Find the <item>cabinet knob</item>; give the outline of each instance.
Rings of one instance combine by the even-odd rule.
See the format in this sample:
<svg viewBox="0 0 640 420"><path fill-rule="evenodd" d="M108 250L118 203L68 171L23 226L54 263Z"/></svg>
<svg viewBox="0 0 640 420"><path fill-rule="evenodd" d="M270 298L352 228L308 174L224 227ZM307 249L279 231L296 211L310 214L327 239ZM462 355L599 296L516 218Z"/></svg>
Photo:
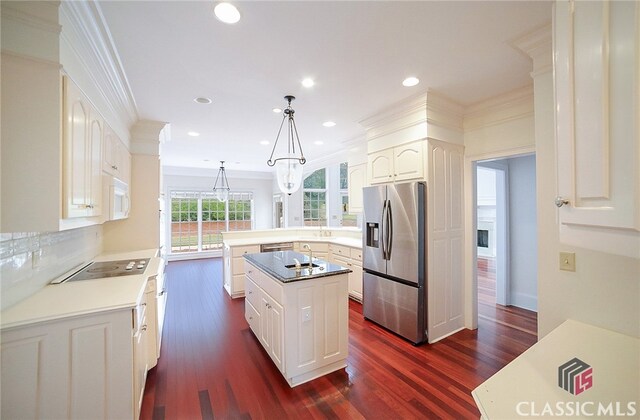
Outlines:
<svg viewBox="0 0 640 420"><path fill-rule="evenodd" d="M115 165L110 166L112 167L112 169L116 170L119 168Z"/></svg>
<svg viewBox="0 0 640 420"><path fill-rule="evenodd" d="M141 306L145 306L148 304L146 303L142 303Z"/></svg>
<svg viewBox="0 0 640 420"><path fill-rule="evenodd" d="M254 271L251 270L249 270L248 273L250 274Z"/></svg>
<svg viewBox="0 0 640 420"><path fill-rule="evenodd" d="M559 208L560 208L565 205L569 204L569 200L562 198L561 196L557 196L555 199L555 205Z"/></svg>
<svg viewBox="0 0 640 420"><path fill-rule="evenodd" d="M392 175L389 175L389 178L392 178Z"/></svg>
<svg viewBox="0 0 640 420"><path fill-rule="evenodd" d="M251 321L253 319L251 315L249 318Z"/></svg>
<svg viewBox="0 0 640 420"><path fill-rule="evenodd" d="M252 294L252 291L248 291L248 294Z"/></svg>
<svg viewBox="0 0 640 420"><path fill-rule="evenodd" d="M145 331L147 330L147 326L146 324L142 326L141 331Z"/></svg>

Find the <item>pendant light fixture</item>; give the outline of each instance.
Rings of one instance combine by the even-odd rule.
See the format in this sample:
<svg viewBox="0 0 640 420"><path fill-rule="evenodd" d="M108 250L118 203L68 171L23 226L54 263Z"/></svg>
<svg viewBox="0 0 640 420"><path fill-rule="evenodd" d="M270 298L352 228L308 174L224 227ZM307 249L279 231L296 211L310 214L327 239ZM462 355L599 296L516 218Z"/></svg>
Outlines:
<svg viewBox="0 0 640 420"><path fill-rule="evenodd" d="M220 161L221 165L215 181L213 190L216 199L222 202L227 201L229 196L229 190L230 190L224 166L224 161ZM220 186L218 186L218 181L220 181Z"/></svg>
<svg viewBox="0 0 640 420"><path fill-rule="evenodd" d="M296 98L290 94L284 97L288 104L287 108L283 112L283 118L269 159L267 162L268 166L276 166L276 174L279 187L281 191L290 195L299 189L302 183L303 166L306 160L303 154L294 119L294 111L291 107L291 101ZM287 147L286 152L280 157L274 159L274 155L285 120L287 121ZM299 151L299 157L296 153L296 144Z"/></svg>

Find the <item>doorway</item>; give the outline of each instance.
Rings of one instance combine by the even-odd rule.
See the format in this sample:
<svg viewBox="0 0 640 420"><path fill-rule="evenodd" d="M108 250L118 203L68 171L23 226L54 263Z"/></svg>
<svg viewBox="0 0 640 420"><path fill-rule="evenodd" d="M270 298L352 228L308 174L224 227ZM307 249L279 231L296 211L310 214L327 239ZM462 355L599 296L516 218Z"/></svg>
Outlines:
<svg viewBox="0 0 640 420"><path fill-rule="evenodd" d="M537 234L536 207L535 168L535 154L476 162L474 166L476 183L475 206L476 213L475 224L477 239L475 254L478 318L499 323L507 323L521 318L524 322L518 326L536 331L532 324L537 318Z"/></svg>
<svg viewBox="0 0 640 420"><path fill-rule="evenodd" d="M273 195L273 228L281 228L285 227L284 218L284 207L283 198L282 194Z"/></svg>

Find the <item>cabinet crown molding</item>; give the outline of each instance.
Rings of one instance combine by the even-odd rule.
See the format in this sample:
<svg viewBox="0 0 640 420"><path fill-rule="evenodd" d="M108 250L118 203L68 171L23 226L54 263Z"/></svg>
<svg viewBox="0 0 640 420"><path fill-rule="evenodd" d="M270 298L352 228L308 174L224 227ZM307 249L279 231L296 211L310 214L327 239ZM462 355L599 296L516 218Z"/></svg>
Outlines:
<svg viewBox="0 0 640 420"><path fill-rule="evenodd" d="M418 127L420 133L418 137L405 140L410 141L428 137L429 127L440 127L462 133L463 106L433 91L426 91L392 104L383 110L358 122L367 130L367 139L371 140L414 127Z"/></svg>
<svg viewBox="0 0 640 420"><path fill-rule="evenodd" d="M94 2L63 1L60 8L60 15L63 26L61 41L66 42L71 51L84 68L90 77L92 82L97 86L105 102L109 107L112 114L117 116L125 125L130 126L139 119L134 97L119 56L110 32L98 3Z"/></svg>

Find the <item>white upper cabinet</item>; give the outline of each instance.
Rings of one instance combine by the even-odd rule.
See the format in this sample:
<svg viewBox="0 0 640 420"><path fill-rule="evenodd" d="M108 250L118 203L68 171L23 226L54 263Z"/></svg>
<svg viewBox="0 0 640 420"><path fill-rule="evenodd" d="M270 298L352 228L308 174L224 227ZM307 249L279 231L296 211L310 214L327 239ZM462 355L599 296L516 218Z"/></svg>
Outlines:
<svg viewBox="0 0 640 420"><path fill-rule="evenodd" d="M361 213L363 210L363 187L367 186L367 163L355 165L348 167L348 183L349 205L349 213Z"/></svg>
<svg viewBox="0 0 640 420"><path fill-rule="evenodd" d="M639 172L640 70L640 38L637 33L640 20L640 2L613 2L557 1L556 6L554 44L557 135L558 153L558 195L569 202L560 208L560 221L564 224L640 230L640 176Z"/></svg>
<svg viewBox="0 0 640 420"><path fill-rule="evenodd" d="M130 184L130 163L131 157L129 152L120 139L110 127L105 123L104 136L103 171L117 178L128 185Z"/></svg>
<svg viewBox="0 0 640 420"><path fill-rule="evenodd" d="M420 179L424 177L423 150L423 141L417 141L376 152L370 153L368 158L369 172L369 180L371 184L375 184L404 181L415 179Z"/></svg>
<svg viewBox="0 0 640 420"><path fill-rule="evenodd" d="M104 122L98 113L93 110L89 102L79 89L68 77L64 77L63 82L64 93L63 164L64 173L63 190L63 218L90 217L102 215L102 185L101 176L102 154L102 141Z"/></svg>

